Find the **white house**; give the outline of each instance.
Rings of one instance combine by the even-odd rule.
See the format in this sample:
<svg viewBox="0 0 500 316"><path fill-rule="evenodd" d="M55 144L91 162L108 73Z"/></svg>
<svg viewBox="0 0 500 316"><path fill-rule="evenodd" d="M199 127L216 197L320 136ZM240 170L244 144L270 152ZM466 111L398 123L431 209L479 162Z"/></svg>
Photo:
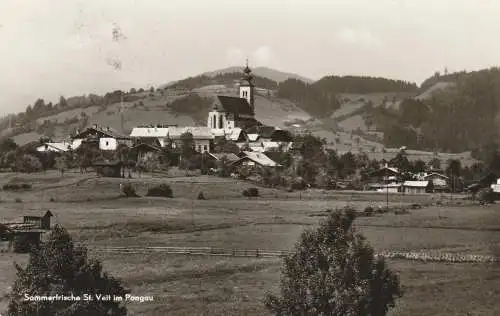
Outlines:
<svg viewBox="0 0 500 316"><path fill-rule="evenodd" d="M37 152L59 152L57 153L65 152L69 150L74 150L78 149L82 142L82 140L81 139L77 139L70 142L48 142L36 148Z"/></svg>
<svg viewBox="0 0 500 316"><path fill-rule="evenodd" d="M498 179L497 179L496 183L491 185L491 189L496 193L500 193L500 178Z"/></svg>
<svg viewBox="0 0 500 316"><path fill-rule="evenodd" d="M449 179L450 178L445 175L439 173L433 172L423 176L422 179L423 180L431 181L436 188L443 188L447 187L448 181Z"/></svg>
<svg viewBox="0 0 500 316"><path fill-rule="evenodd" d="M130 136L131 138L145 142L149 142L151 140L155 140L163 147L165 146L168 135L169 127L137 127L132 129Z"/></svg>
<svg viewBox="0 0 500 316"><path fill-rule="evenodd" d="M376 192L383 193L398 193L401 186L401 184L399 183L390 183L386 184L381 184L377 186L376 187Z"/></svg>
<svg viewBox="0 0 500 316"><path fill-rule="evenodd" d="M405 181L403 184L403 189L405 193L413 194L417 194L426 193L429 187L430 181Z"/></svg>
<svg viewBox="0 0 500 316"><path fill-rule="evenodd" d="M78 140L81 141L85 140L87 141L98 142L100 150L114 150L120 144L124 144L128 146L132 146L132 139L128 136L122 134L116 131L109 127L101 127L96 124L82 132L78 133L72 137L74 141Z"/></svg>

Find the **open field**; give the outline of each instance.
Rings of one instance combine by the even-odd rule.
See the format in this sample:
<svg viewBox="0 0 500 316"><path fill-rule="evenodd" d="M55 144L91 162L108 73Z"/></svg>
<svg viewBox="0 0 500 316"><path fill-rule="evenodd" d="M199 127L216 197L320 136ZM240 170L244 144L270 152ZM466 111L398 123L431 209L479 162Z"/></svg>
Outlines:
<svg viewBox="0 0 500 316"><path fill-rule="evenodd" d="M92 174L67 173L62 179L56 172L31 175L1 174L0 186L10 181L31 183L34 189L23 192L0 192L0 217L5 221L12 221L31 211L49 208L54 214L53 223L58 223L67 228L75 240L91 246L172 246L283 250L291 250L303 229L315 227L323 217L319 216L325 210L350 205L360 209L369 206L385 205L386 194L355 192L332 192L316 190L301 193L259 188L262 197L249 199L242 196L241 192L252 185L239 181L205 176L197 177L172 176L165 178L152 177L148 175L130 180L97 178ZM278 291L280 259L270 258L237 258L156 254L133 254L95 252L90 255L102 259L106 270L121 278L134 295L153 295L156 302L132 303L128 306L132 315L267 315L261 301L267 292ZM390 194L390 204L403 206L415 203L428 206L403 215L388 213L371 217L361 217L356 220L357 227L368 239L377 251L390 250L412 251L429 250L475 254L499 255L500 235L500 206L480 207L461 200L454 200L455 204L442 207L431 205L438 197L427 195L408 195ZM468 311L476 315L494 315L500 313L500 303L496 303L500 284L500 269L495 265L429 263L395 260L389 260L390 266L399 272L406 294L391 315L464 315ZM144 195L148 187L161 182L169 183L174 192L174 199L152 198L119 198L119 184L123 181L130 181L136 186L140 195ZM0 257L0 296L5 295L15 278L14 261L24 263L27 256L2 253ZM0 302L0 314L5 308L8 300L4 297ZM200 190L204 192L206 200L194 200Z"/></svg>

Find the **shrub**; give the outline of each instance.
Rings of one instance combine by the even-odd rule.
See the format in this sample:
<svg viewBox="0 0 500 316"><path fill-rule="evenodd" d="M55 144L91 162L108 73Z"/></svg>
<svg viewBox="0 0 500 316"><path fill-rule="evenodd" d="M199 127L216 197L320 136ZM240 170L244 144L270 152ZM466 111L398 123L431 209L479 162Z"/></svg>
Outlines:
<svg viewBox="0 0 500 316"><path fill-rule="evenodd" d="M21 198L15 198L15 203L22 203L23 202Z"/></svg>
<svg viewBox="0 0 500 316"><path fill-rule="evenodd" d="M294 190L303 190L306 188L307 184L305 180L301 177L297 177L292 180L291 187Z"/></svg>
<svg viewBox="0 0 500 316"><path fill-rule="evenodd" d="M3 190L8 191L8 190L12 191L23 190L28 190L32 188L32 185L27 183L24 183L20 184L6 184L3 186Z"/></svg>
<svg viewBox="0 0 500 316"><path fill-rule="evenodd" d="M330 214L327 220L323 222L317 230L307 230L302 233L293 253L284 259L281 280L281 295L277 296L271 295L266 296L265 305L272 314L277 315L365 315L382 316L387 314L389 309L395 305L395 300L403 295L400 286L399 277L389 269L383 258L375 256L373 248L369 245L361 234L356 234L352 226L355 218L353 211L344 213L338 211Z"/></svg>
<svg viewBox="0 0 500 316"><path fill-rule="evenodd" d="M251 188L249 188L243 191L243 196L248 197L257 197L259 196L259 192L257 188L253 187Z"/></svg>
<svg viewBox="0 0 500 316"><path fill-rule="evenodd" d="M205 199L204 195L202 191L200 191L197 197L198 200L205 200Z"/></svg>
<svg viewBox="0 0 500 316"><path fill-rule="evenodd" d="M395 215L402 215L411 213L407 210L408 209L402 208L398 209L395 209L394 212Z"/></svg>
<svg viewBox="0 0 500 316"><path fill-rule="evenodd" d="M495 197L493 190L490 188L484 188L480 190L479 190L477 194L478 201L482 204L488 204L494 203Z"/></svg>
<svg viewBox="0 0 500 316"><path fill-rule="evenodd" d="M364 214L367 216L372 216L374 214L374 210L373 207L369 206L364 209Z"/></svg>
<svg viewBox="0 0 500 316"><path fill-rule="evenodd" d="M161 185L148 189L147 196L154 197L162 197L173 198L173 192L169 185L167 184L159 184Z"/></svg>
<svg viewBox="0 0 500 316"><path fill-rule="evenodd" d="M122 185L122 193L127 197L138 197L138 196L134 187L129 183L125 183L127 184Z"/></svg>

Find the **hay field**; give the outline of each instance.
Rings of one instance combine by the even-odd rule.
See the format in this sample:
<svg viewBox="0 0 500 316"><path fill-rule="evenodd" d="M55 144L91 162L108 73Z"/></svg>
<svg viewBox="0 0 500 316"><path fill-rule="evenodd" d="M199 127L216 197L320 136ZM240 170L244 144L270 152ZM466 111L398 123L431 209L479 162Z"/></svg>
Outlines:
<svg viewBox="0 0 500 316"><path fill-rule="evenodd" d="M0 185L10 181L33 183L33 190L24 192L0 192L0 217L8 222L28 212L48 208L54 213L53 222L61 224L69 230L75 240L91 246L177 246L283 250L291 249L303 229L315 227L322 218L319 214L326 209L351 205L358 208L385 204L385 194L354 192L331 192L316 190L308 192L287 192L271 189L259 189L262 197L249 199L242 196L242 190L252 185L235 180L209 177L158 177L146 176L130 180L137 188L140 195L144 195L148 187L161 182L169 183L174 192L174 199L150 198L118 198L120 179L96 178L93 174L82 175L71 172L62 178L55 171L44 174L23 175L3 174ZM106 270L122 279L135 295L154 295L154 303L129 303L130 315L267 315L261 301L267 292L278 290L280 259L235 258L154 254L120 254L95 251L91 255L102 259ZM496 253L500 242L499 206L481 207L455 200L453 205L443 207L431 206L413 210L403 216L389 213L372 217L357 218L356 225L377 250L411 250L434 249L452 252L489 254ZM499 290L499 268L491 265L428 263L392 260L389 265L400 273L406 294L391 315L445 315L462 314L468 311L481 315L495 315L500 308L495 298ZM0 295L5 295L16 277L12 262L25 262L27 255L1 254L0 259ZM437 198L427 195L406 195L390 194L390 205L430 204ZM6 308L7 300L4 296L0 301L0 313ZM201 189L207 200L193 199Z"/></svg>

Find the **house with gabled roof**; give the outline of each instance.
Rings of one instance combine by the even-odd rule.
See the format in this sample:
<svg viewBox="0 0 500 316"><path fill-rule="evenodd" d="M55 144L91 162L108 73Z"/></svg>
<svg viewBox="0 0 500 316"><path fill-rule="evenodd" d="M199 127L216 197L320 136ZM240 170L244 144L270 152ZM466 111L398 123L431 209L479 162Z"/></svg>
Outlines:
<svg viewBox="0 0 500 316"><path fill-rule="evenodd" d="M110 127L104 127L94 124L93 126L88 128L81 132L76 132L78 133L71 138L74 140L82 140L82 142L87 142L94 143L98 144L99 149L104 150L116 150L119 144L125 144L128 146L132 146L132 139L131 137L118 132Z"/></svg>

